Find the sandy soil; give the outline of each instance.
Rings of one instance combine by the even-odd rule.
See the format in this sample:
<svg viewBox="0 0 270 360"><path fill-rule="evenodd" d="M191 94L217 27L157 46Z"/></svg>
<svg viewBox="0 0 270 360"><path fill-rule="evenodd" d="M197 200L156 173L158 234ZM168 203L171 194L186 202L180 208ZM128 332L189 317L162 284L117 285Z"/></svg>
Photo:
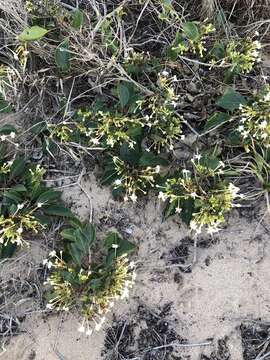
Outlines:
<svg viewBox="0 0 270 360"><path fill-rule="evenodd" d="M205 344L212 338L214 342L206 346L174 347L179 359L200 360L202 355L214 352L218 340L228 336L229 359L238 360L243 359L239 326L244 321L261 318L265 321L270 321L269 308L270 293L268 275L269 271L270 245L268 239L269 223L264 222L267 216L259 223L264 214L264 207L258 205L255 211L251 209L240 211L235 210L230 216L227 227L221 231L215 239L210 239L207 235L199 239L196 251L196 263L190 268L186 267L194 258L194 247L190 241L186 258L179 261L175 256L175 248L188 241L188 230L175 217L162 223L161 204L150 196L149 201L141 202L135 205L117 202L112 199L109 188L99 188L95 178L92 174L88 179L84 180L83 187L91 198L94 211L94 220L98 225L98 230L103 232L114 228L138 245L138 251L134 258L138 261L137 276L137 283L129 300L118 303L114 309L115 318L129 320L134 317L140 304L154 310L172 301L171 310L168 321L176 332L190 344ZM6 360L100 360L106 357L101 355L103 351L106 328L111 326L113 317L111 313L103 330L89 338L82 336L77 332L78 322L73 315L64 314L60 316L48 315L39 311L38 304L32 305L20 328L25 332L12 338L1 356ZM64 188L64 198L69 202L78 204L75 209L83 218L89 217L89 199L78 187ZM42 254L46 250L33 243L31 251ZM19 313L25 304L16 304L16 308ZM15 263L27 263L24 256ZM38 264L38 256L31 257Z"/></svg>

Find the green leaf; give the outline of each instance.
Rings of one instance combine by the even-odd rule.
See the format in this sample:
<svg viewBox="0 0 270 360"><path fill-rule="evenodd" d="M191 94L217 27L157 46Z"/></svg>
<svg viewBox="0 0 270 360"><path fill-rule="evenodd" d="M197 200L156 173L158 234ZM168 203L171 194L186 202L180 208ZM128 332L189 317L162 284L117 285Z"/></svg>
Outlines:
<svg viewBox="0 0 270 360"><path fill-rule="evenodd" d="M89 251L91 246L94 242L96 238L95 229L95 227L91 224L85 224L82 229L80 228L75 229L77 230L71 229L66 229L64 233L62 232L65 238L74 242L69 245L69 251L74 261L77 265L81 266L82 259L89 254Z"/></svg>
<svg viewBox="0 0 270 360"><path fill-rule="evenodd" d="M231 117L229 114L221 112L216 112L218 113L213 114L207 121L205 125L204 130L209 130L216 127L221 125L227 122Z"/></svg>
<svg viewBox="0 0 270 360"><path fill-rule="evenodd" d="M0 129L0 134L7 135L8 135L12 132L16 133L17 132L15 127L9 124L7 124L3 126Z"/></svg>
<svg viewBox="0 0 270 360"><path fill-rule="evenodd" d="M23 31L18 37L20 41L35 41L40 39L49 31L39 26L31 26L33 27L28 27L25 29Z"/></svg>
<svg viewBox="0 0 270 360"><path fill-rule="evenodd" d="M115 257L118 257L123 255L124 254L128 254L136 249L135 245L129 241L125 239L123 239L115 232L112 232L108 233L104 240L105 247L108 249L108 254L106 260L107 264L110 264ZM117 248L113 248L113 245L119 246Z"/></svg>
<svg viewBox="0 0 270 360"><path fill-rule="evenodd" d="M2 94L0 92L0 113L8 113L12 111L12 109L10 105L8 103L4 98Z"/></svg>
<svg viewBox="0 0 270 360"><path fill-rule="evenodd" d="M143 155L140 157L139 161L139 165L144 166L151 166L164 165L164 166L168 165L168 161L165 159L161 157L159 157L154 154L150 152L143 152Z"/></svg>
<svg viewBox="0 0 270 360"><path fill-rule="evenodd" d="M63 72L68 72L70 68L70 54L68 48L69 48L69 44L67 40L65 40L56 48L55 53L55 59L57 67Z"/></svg>
<svg viewBox="0 0 270 360"><path fill-rule="evenodd" d="M10 169L10 174L9 179L11 180L23 174L23 173L26 169L26 163L25 159L21 157L17 157L14 161Z"/></svg>
<svg viewBox="0 0 270 360"><path fill-rule="evenodd" d="M63 239L68 240L74 242L76 241L76 238L74 232L75 234L75 230L70 228L69 228L62 230L60 234Z"/></svg>
<svg viewBox="0 0 270 360"><path fill-rule="evenodd" d="M171 202L167 202L163 213L165 221L169 217L173 215L175 215L175 210L178 204L177 201L173 201Z"/></svg>
<svg viewBox="0 0 270 360"><path fill-rule="evenodd" d="M183 32L188 39L195 41L199 39L200 35L199 30L197 26L194 22L187 22L182 25Z"/></svg>
<svg viewBox="0 0 270 360"><path fill-rule="evenodd" d="M46 121L42 121L40 122L39 122L34 125L30 128L31 133L32 133L36 135L38 135L42 133L43 131L48 130L48 129Z"/></svg>
<svg viewBox="0 0 270 360"><path fill-rule="evenodd" d="M216 60L220 60L224 58L226 54L225 53L225 48L224 43L218 42L217 43L216 42L212 48L209 53L210 57L214 57Z"/></svg>
<svg viewBox="0 0 270 360"><path fill-rule="evenodd" d="M130 97L130 93L129 89L125 84L121 83L119 83L117 90L118 91L118 95L120 102L122 108L123 108L128 104Z"/></svg>
<svg viewBox="0 0 270 360"><path fill-rule="evenodd" d="M49 190L41 194L36 201L38 203L47 203L51 201L58 200L61 196L62 192L61 191Z"/></svg>
<svg viewBox="0 0 270 360"><path fill-rule="evenodd" d="M72 217L73 215L71 211L69 209L62 206L50 206L46 207L42 207L44 213L51 216L69 217Z"/></svg>
<svg viewBox="0 0 270 360"><path fill-rule="evenodd" d="M180 205L180 206L182 209L182 210L180 214L181 218L185 224L189 225L192 218L192 215L194 211L194 200L192 199L186 199L188 200L183 200Z"/></svg>
<svg viewBox="0 0 270 360"><path fill-rule="evenodd" d="M247 103L246 99L240 94L233 89L231 88L227 88L223 96L217 101L217 105L222 108L226 110L233 111L239 108L239 105L246 105Z"/></svg>
<svg viewBox="0 0 270 360"><path fill-rule="evenodd" d="M83 12L78 9L75 9L72 13L72 20L71 25L75 28L80 28L83 24L84 20L84 16Z"/></svg>
<svg viewBox="0 0 270 360"><path fill-rule="evenodd" d="M1 245L0 250L0 258L8 258L12 257L15 252L17 245L9 242L5 244L3 244Z"/></svg>
<svg viewBox="0 0 270 360"><path fill-rule="evenodd" d="M137 165L138 165L139 159L140 161L141 154L138 149L132 149L127 145L129 144L124 143L120 148L120 158L125 161L134 166Z"/></svg>

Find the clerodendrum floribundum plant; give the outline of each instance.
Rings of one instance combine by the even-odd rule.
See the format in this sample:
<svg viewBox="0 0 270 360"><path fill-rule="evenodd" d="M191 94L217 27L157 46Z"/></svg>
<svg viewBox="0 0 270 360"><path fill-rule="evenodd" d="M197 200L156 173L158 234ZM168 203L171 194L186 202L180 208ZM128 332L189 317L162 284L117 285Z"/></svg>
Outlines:
<svg viewBox="0 0 270 360"><path fill-rule="evenodd" d="M0 236L1 252L3 256L11 254L15 250L16 246L27 245L26 235L30 232L37 233L48 225L51 215L62 216L70 216L69 210L59 204L61 192L49 189L42 184L42 179L45 171L42 167L28 163L26 159L22 156L15 155L11 156L7 149L9 144L14 145L14 139L16 135L15 129L9 126L5 126L0 129L0 181L1 185L0 192Z"/></svg>
<svg viewBox="0 0 270 360"><path fill-rule="evenodd" d="M220 226L225 220L225 214L231 210L235 205L235 199L242 196L238 195L239 189L231 183L229 183L223 178L226 173L225 164L214 157L206 156L202 156L198 154L191 160L193 167L192 171L188 169L183 169L174 175L167 178L163 185L158 185L160 199L166 202L165 215L167 217L178 212L182 218L196 233L200 233L204 227L210 234L218 231Z"/></svg>
<svg viewBox="0 0 270 360"><path fill-rule="evenodd" d="M128 260L127 255L134 249L134 245L128 241L123 239L116 233L109 233L104 240L105 256L99 257L95 257L95 252L91 250L95 245L96 238L95 227L91 224L83 224L75 218L70 220L71 227L67 228L62 231L62 236L66 243L65 250L58 253L54 251L50 253L49 258L44 261L50 271L47 282L50 286L47 308L66 311L75 310L83 320L78 330L85 333L90 336L94 330L98 331L101 327L105 320L105 315L114 305L115 300L127 298L129 294L129 290L133 285L136 275L134 271L134 264Z"/></svg>
<svg viewBox="0 0 270 360"><path fill-rule="evenodd" d="M240 105L239 109L240 113L239 116L239 125L237 129L240 136L244 143L246 150L249 151L251 147L259 146L268 149L270 146L270 88L269 84L257 97L250 105Z"/></svg>

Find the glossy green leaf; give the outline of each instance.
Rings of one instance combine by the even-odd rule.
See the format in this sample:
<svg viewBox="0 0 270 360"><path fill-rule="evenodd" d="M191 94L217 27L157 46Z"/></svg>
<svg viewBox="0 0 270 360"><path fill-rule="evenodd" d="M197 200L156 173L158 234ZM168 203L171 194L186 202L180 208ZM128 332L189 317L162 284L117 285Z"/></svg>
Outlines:
<svg viewBox="0 0 270 360"><path fill-rule="evenodd" d="M130 99L130 92L128 86L122 83L120 83L117 88L119 100L122 108L124 108L128 103Z"/></svg>
<svg viewBox="0 0 270 360"><path fill-rule="evenodd" d="M45 36L48 31L48 30L45 29L39 26L31 26L33 27L28 27L25 29L23 31L18 37L20 41L35 41L40 39L44 36Z"/></svg>
<svg viewBox="0 0 270 360"><path fill-rule="evenodd" d="M182 25L183 32L187 38L194 41L199 39L200 35L199 30L197 26L194 22L187 22Z"/></svg>
<svg viewBox="0 0 270 360"><path fill-rule="evenodd" d="M8 113L12 111L12 109L8 102L4 99L3 95L0 92L0 113Z"/></svg>
<svg viewBox="0 0 270 360"><path fill-rule="evenodd" d="M151 166L164 165L164 166L168 165L168 161L165 159L154 154L150 152L143 152L143 153L139 160L139 165L144 166Z"/></svg>
<svg viewBox="0 0 270 360"><path fill-rule="evenodd" d="M45 204L51 201L58 200L61 196L62 193L59 191L52 190L48 190L41 194L35 202Z"/></svg>
<svg viewBox="0 0 270 360"><path fill-rule="evenodd" d="M207 120L207 121L205 125L204 130L209 130L221 125L227 122L231 117L228 113L218 112L214 114Z"/></svg>
<svg viewBox="0 0 270 360"><path fill-rule="evenodd" d="M26 163L25 159L21 157L17 157L13 162L13 163L10 169L10 180L23 174L23 173L26 169Z"/></svg>
<svg viewBox="0 0 270 360"><path fill-rule="evenodd" d="M71 25L75 28L79 28L83 25L84 19L84 15L82 11L78 9L76 9L72 12L71 17L72 15L72 20Z"/></svg>
<svg viewBox="0 0 270 360"><path fill-rule="evenodd" d="M65 40L56 48L55 53L55 58L56 64L60 71L63 72L68 72L70 68L70 61L69 44L67 40Z"/></svg>
<svg viewBox="0 0 270 360"><path fill-rule="evenodd" d="M129 241L125 239L123 239L115 232L109 232L104 241L105 246L108 250L108 254L106 260L107 263L110 264L112 260L116 257L122 256L124 254L128 254L136 249L135 245ZM116 244L117 248L113 248Z"/></svg>
<svg viewBox="0 0 270 360"><path fill-rule="evenodd" d="M43 207L43 212L48 215L52 216L69 217L73 216L72 212L68 209L62 206L50 206L46 207Z"/></svg>
<svg viewBox="0 0 270 360"><path fill-rule="evenodd" d="M222 108L229 111L233 111L239 108L240 105L246 105L247 103L246 99L240 94L233 89L231 88L227 88L223 96L217 101L217 105Z"/></svg>

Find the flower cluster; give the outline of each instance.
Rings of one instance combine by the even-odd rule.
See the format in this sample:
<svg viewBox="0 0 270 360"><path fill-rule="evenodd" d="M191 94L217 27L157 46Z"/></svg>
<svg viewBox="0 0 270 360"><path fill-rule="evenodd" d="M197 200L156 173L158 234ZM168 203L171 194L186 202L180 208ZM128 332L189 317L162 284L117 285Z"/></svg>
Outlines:
<svg viewBox="0 0 270 360"><path fill-rule="evenodd" d="M246 148L249 152L249 145L259 145L269 149L270 145L270 114L269 110L270 106L270 86L268 86L262 94L250 105L241 105L239 108L240 113L239 118L239 124L237 129L246 146Z"/></svg>
<svg viewBox="0 0 270 360"><path fill-rule="evenodd" d="M137 199L138 193L146 194L148 188L153 188L155 184L156 177L160 170L160 166L158 165L154 167L150 166L144 167L138 167L128 166L123 160L116 156L113 156L112 160L117 178L113 184L113 189L123 189L125 201L132 200L134 203Z"/></svg>
<svg viewBox="0 0 270 360"><path fill-rule="evenodd" d="M176 55L182 55L186 53L191 52L195 54L199 54L201 58L207 50L205 46L207 37L211 33L215 31L214 26L210 23L203 23L197 24L194 22L183 23L183 31L177 34L176 38L172 47L172 50L178 54Z"/></svg>
<svg viewBox="0 0 270 360"><path fill-rule="evenodd" d="M168 72L165 70L158 75L157 84L157 88L158 94L137 102L138 107L141 111L143 115L143 120L146 127L147 140L149 145L148 147L149 151L153 149L159 153L163 150L173 150L175 141L181 137L182 137L182 131L181 126L183 119L181 116L176 115L175 110L177 103L178 97L175 93L173 84L177 81L176 77L170 77Z"/></svg>
<svg viewBox="0 0 270 360"><path fill-rule="evenodd" d="M110 310L114 306L114 302L119 299L123 299L128 297L130 288L133 286L136 276L134 269L134 263L129 261L126 254L115 258L110 265L105 263L100 265L92 265L86 269L82 268L79 270L65 261L61 251L59 257L54 250L44 262L51 271L47 281L52 289L48 303L46 308L51 309L67 311L75 309L79 312L83 319L77 331L91 335L94 330L99 331L105 321L105 316Z"/></svg>
<svg viewBox="0 0 270 360"><path fill-rule="evenodd" d="M225 214L231 210L235 206L239 206L233 202L238 197L242 197L238 193L239 189L232 184L228 184L220 178L224 171L224 163L216 159L212 159L211 164L205 164L204 159L197 155L192 159L193 171L184 168L180 173L168 178L163 186L159 185L159 199L167 203L168 216L175 212L188 218L187 222L192 230L196 231L196 233L200 233L204 227L209 233L213 233L219 230L218 226L225 221Z"/></svg>
<svg viewBox="0 0 270 360"><path fill-rule="evenodd" d="M64 121L57 125L50 125L51 135L52 138L56 138L63 142L77 141L88 146L96 146L113 148L117 145L120 145L124 143L128 143L129 147L133 149L135 142L133 138L134 129L143 126L142 121L138 118L125 116L108 112L99 111L95 113L88 111L79 110L76 117L76 121L72 121L68 122Z"/></svg>
<svg viewBox="0 0 270 360"><path fill-rule="evenodd" d="M3 244L9 242L21 246L28 243L23 239L23 234L28 231L35 232L33 233L38 233L38 230L42 228L42 225L32 216L30 214L22 215L17 214L17 213L23 206L23 204L19 204L15 215L6 218L2 215L0 215L0 243Z"/></svg>
<svg viewBox="0 0 270 360"><path fill-rule="evenodd" d="M259 41L250 39L251 38L247 38L241 41L235 41L233 40L228 43L226 47L226 53L224 59L222 60L222 64L231 64L231 71L239 73L246 73L250 72L253 68L256 62L258 62L261 60L259 50L261 49L261 45Z"/></svg>

